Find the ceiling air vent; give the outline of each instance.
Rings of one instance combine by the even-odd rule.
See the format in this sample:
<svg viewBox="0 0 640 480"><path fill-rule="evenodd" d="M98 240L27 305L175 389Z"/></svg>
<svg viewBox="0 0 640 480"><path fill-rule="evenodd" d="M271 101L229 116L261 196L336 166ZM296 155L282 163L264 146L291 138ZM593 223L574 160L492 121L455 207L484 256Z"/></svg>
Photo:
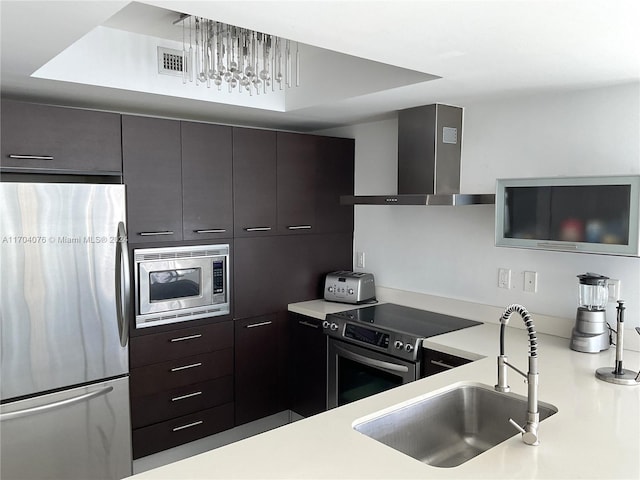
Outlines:
<svg viewBox="0 0 640 480"><path fill-rule="evenodd" d="M184 70L188 68L188 64L184 64L183 60L182 51L161 47L157 47L158 57L158 73L168 75L181 76Z"/></svg>

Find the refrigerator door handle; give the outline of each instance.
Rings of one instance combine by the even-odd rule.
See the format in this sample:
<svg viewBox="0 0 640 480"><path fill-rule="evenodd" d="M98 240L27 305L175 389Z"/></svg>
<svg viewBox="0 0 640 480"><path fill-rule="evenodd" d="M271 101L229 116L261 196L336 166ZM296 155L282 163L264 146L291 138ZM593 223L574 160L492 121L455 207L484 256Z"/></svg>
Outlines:
<svg viewBox="0 0 640 480"><path fill-rule="evenodd" d="M116 293L116 306L121 347L125 347L128 342L131 299L129 259L128 247L126 235L126 230L123 222L119 222L117 231L115 275Z"/></svg>
<svg viewBox="0 0 640 480"><path fill-rule="evenodd" d="M56 402L35 407L28 408L21 410L0 414L0 421L3 421L32 415L67 406L77 403L89 400L93 398L107 394L113 390L113 386L107 386L107 387L74 397Z"/></svg>

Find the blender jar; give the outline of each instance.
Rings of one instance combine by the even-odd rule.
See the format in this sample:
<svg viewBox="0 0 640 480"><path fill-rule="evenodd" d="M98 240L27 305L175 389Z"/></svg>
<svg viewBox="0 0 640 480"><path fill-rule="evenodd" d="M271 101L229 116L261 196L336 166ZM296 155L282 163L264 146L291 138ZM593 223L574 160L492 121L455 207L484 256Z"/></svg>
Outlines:
<svg viewBox="0 0 640 480"><path fill-rule="evenodd" d="M585 273L587 274L578 275L579 281L579 306L588 310L605 310L608 299L608 288L607 288L609 277L593 273Z"/></svg>

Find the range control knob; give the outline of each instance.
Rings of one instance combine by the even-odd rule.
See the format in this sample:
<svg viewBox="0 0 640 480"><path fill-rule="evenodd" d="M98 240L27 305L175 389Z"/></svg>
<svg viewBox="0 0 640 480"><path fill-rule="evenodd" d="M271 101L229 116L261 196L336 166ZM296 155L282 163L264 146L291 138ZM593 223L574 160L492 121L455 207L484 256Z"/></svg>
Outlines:
<svg viewBox="0 0 640 480"><path fill-rule="evenodd" d="M330 329L331 331L335 331L338 330L339 327L337 323L334 322L330 324Z"/></svg>
<svg viewBox="0 0 640 480"><path fill-rule="evenodd" d="M322 326L325 330L326 329L330 327L330 322L326 320L322 322Z"/></svg>
<svg viewBox="0 0 640 480"><path fill-rule="evenodd" d="M400 350L401 349L403 348L403 342L399 341L395 341L394 345L396 349Z"/></svg>
<svg viewBox="0 0 640 480"><path fill-rule="evenodd" d="M328 292L331 293L335 292L334 291L334 287L330 286L328 288Z"/></svg>
<svg viewBox="0 0 640 480"><path fill-rule="evenodd" d="M348 294L351 295L355 294L354 293L354 290L351 288L348 289Z"/></svg>
<svg viewBox="0 0 640 480"><path fill-rule="evenodd" d="M405 350L408 352L412 352L414 349L413 345L409 344L406 344L405 346Z"/></svg>

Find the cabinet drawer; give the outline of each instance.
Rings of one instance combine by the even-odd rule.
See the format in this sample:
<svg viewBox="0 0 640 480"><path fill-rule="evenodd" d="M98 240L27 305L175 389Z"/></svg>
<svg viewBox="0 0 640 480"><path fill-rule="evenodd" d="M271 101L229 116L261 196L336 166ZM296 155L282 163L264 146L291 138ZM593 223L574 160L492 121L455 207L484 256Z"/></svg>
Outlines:
<svg viewBox="0 0 640 480"><path fill-rule="evenodd" d="M161 392L165 390L181 387L232 374L233 370L233 349L229 348L211 353L197 355L132 369L130 375L130 390L132 398Z"/></svg>
<svg viewBox="0 0 640 480"><path fill-rule="evenodd" d="M131 338L130 351L130 367L134 368L202 353L206 353L233 347L233 323L229 321L195 327L176 330L169 332L140 336Z"/></svg>
<svg viewBox="0 0 640 480"><path fill-rule="evenodd" d="M132 427L135 429L209 408L232 402L233 398L233 375L228 375L213 380L174 389L155 394L133 398L131 404L131 413Z"/></svg>
<svg viewBox="0 0 640 480"><path fill-rule="evenodd" d="M205 437L233 427L234 408L232 402L220 406L143 428L133 430L132 438L133 448L133 458L135 459Z"/></svg>
<svg viewBox="0 0 640 480"><path fill-rule="evenodd" d="M446 353L425 348L423 351L423 360L421 377L425 377L446 371L471 362L471 360Z"/></svg>
<svg viewBox="0 0 640 480"><path fill-rule="evenodd" d="M1 135L2 167L9 169L30 170L35 172L54 173L84 173L118 175L122 171L121 130L120 114L26 103L10 100L2 100Z"/></svg>

